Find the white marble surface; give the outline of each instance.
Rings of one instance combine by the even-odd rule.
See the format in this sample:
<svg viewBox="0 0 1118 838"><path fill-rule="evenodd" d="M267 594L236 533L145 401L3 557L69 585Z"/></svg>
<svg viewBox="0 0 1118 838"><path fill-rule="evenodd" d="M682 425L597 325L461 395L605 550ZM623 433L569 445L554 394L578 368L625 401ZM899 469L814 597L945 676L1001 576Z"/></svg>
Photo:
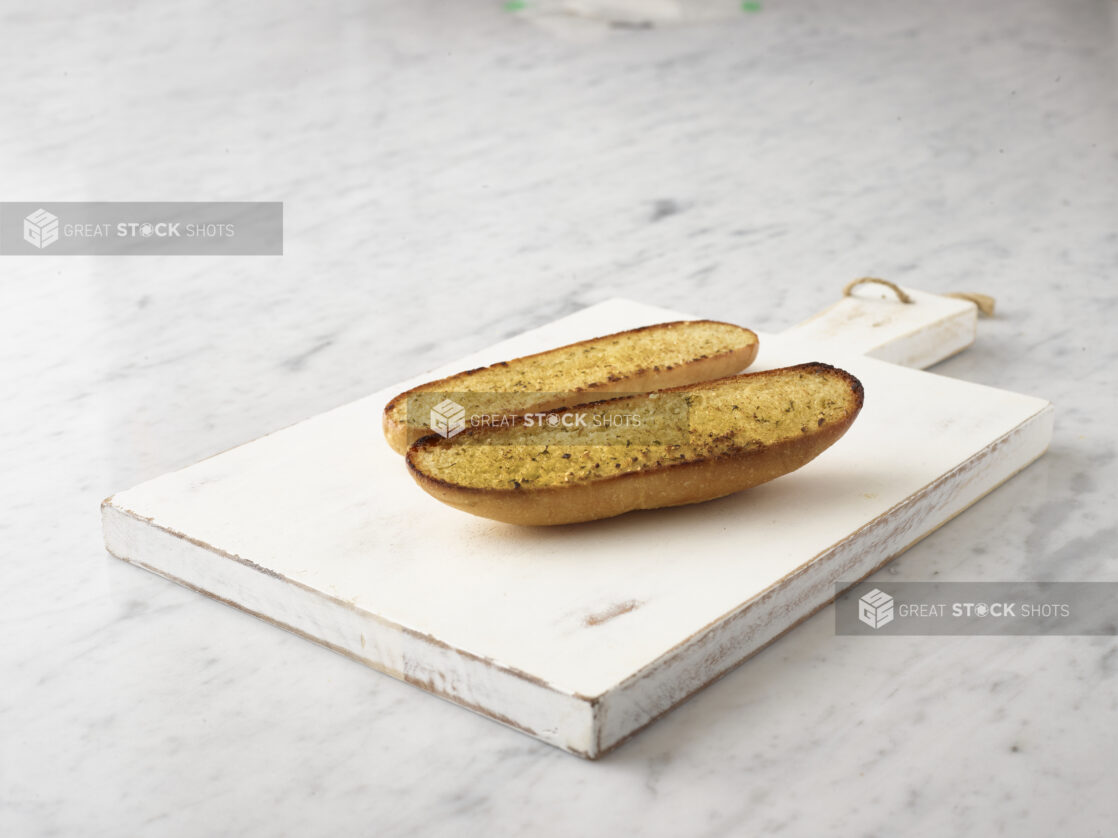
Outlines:
<svg viewBox="0 0 1118 838"><path fill-rule="evenodd" d="M0 14L0 182L5 200L284 200L287 244L284 257L0 257L0 369L8 399L0 415L4 513L0 523L0 835L238 834L535 835L924 834L1113 835L1118 815L1118 642L1113 638L838 638L826 610L598 764L585 763L105 556L99 539L99 499L599 299L620 295L777 331L824 307L848 278L872 272L924 290L980 290L1000 298L999 318L981 323L979 344L935 371L1046 397L1058 405L1056 437L1048 457L901 557L885 573L900 579L1117 579L1115 403L1118 295L1118 8L1112 0L1061 3L767 2L763 11L720 23L646 30L528 23L493 3L5 4Z"/></svg>

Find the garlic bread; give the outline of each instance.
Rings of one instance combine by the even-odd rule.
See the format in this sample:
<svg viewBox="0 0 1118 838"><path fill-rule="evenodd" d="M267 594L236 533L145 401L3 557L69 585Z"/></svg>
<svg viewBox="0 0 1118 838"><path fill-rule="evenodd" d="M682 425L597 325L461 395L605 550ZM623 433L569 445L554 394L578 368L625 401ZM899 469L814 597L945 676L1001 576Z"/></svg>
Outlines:
<svg viewBox="0 0 1118 838"><path fill-rule="evenodd" d="M853 375L825 364L812 363L607 400L546 413L542 419L500 428L470 428L452 438L428 436L415 443L405 455L409 471L422 488L436 498L463 511L504 522L528 525L564 524L611 517L630 511L688 504L714 499L763 483L804 466L841 437L855 420L863 404L863 387ZM644 418L636 427L584 421L587 415ZM566 423L571 416L583 416L583 422Z"/></svg>
<svg viewBox="0 0 1118 838"><path fill-rule="evenodd" d="M521 414L592 401L610 393L640 393L721 377L744 369L755 359L759 345L755 332L732 324L707 320L669 322L608 335L465 372L420 385L393 398L384 408L383 429L391 448L402 454L415 440L430 433L430 409L446 395L470 414Z"/></svg>

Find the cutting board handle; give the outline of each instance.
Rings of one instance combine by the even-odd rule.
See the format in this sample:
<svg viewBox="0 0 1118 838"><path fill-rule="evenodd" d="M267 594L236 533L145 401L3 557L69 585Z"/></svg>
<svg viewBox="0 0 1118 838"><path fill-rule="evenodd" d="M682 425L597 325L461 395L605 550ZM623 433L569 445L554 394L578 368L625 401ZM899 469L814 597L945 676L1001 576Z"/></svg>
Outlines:
<svg viewBox="0 0 1118 838"><path fill-rule="evenodd" d="M900 287L884 281L868 279L849 284L842 299L828 308L785 332L810 341L822 341L830 345L908 367L924 369L967 348L974 342L977 329L978 303L974 300L943 295Z"/></svg>

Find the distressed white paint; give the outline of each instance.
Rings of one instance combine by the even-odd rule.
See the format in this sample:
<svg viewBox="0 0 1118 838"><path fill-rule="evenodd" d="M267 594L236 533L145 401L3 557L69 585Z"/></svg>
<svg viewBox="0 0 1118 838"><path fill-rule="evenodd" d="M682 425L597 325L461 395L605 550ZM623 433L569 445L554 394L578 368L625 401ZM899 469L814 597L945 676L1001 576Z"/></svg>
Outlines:
<svg viewBox="0 0 1118 838"><path fill-rule="evenodd" d="M863 285L855 288L852 296L846 296L822 312L793 328L797 335L807 339L823 342L836 350L854 352L909 367L923 369L957 353L974 343L978 308L970 301L904 288L912 303L901 303L892 291L879 285Z"/></svg>
<svg viewBox="0 0 1118 838"><path fill-rule="evenodd" d="M754 490L707 504L639 513L591 524L545 529L518 528L468 516L437 503L415 486L379 434L381 408L407 382L114 496L104 506L105 539L110 552L318 640L366 663L585 756L596 757L831 599L833 581L856 579L900 552L1043 453L1051 434L1051 406L1037 399L921 372L816 342L800 330L762 336L756 370L820 359L848 369L866 385L864 413L842 440L806 468ZM434 371L441 374L612 331L682 316L622 300L595 306Z"/></svg>

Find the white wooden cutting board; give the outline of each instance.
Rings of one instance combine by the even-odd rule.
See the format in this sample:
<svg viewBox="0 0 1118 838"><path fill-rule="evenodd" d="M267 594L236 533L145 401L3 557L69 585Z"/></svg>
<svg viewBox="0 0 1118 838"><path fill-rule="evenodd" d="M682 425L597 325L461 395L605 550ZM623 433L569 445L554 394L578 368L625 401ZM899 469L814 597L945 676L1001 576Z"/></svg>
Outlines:
<svg viewBox="0 0 1118 838"><path fill-rule="evenodd" d="M1046 401L938 376L868 356L924 366L966 346L974 337L974 305L915 292L916 305L848 298L826 314L780 335L762 334L756 370L820 360L848 369L865 384L865 409L845 438L800 471L736 496L690 507L633 513L612 520L553 528L521 528L480 519L441 505L419 489L380 435L380 413L388 398L422 380L598 335L687 315L622 300L603 303L347 405L116 495L103 503L104 536L110 553L281 626L380 670L581 756L598 757L833 599L835 581L856 581L892 558L1043 454L1052 433L1052 408Z"/></svg>

